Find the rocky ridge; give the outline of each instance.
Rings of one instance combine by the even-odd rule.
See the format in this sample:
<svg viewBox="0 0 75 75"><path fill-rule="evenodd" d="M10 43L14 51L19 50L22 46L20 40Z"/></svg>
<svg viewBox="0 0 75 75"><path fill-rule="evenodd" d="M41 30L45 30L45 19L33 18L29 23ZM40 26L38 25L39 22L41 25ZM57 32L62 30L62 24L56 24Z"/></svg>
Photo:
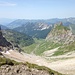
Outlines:
<svg viewBox="0 0 75 75"><path fill-rule="evenodd" d="M50 31L52 27L53 26L46 23L40 22L34 22L36 23L30 22L26 22L28 23L23 24L20 26L13 29L14 30L18 32L20 32L28 35L36 38L46 38L47 35Z"/></svg>
<svg viewBox="0 0 75 75"><path fill-rule="evenodd" d="M47 71L43 70L34 69L32 68L28 68L28 66L24 65L14 65L16 66L3 65L2 67L1 65L0 74L1 75L50 75Z"/></svg>
<svg viewBox="0 0 75 75"><path fill-rule="evenodd" d="M2 34L1 27L0 28L0 51L10 50L8 49L12 48L12 44L5 39Z"/></svg>
<svg viewBox="0 0 75 75"><path fill-rule="evenodd" d="M63 26L62 22L55 24L53 29L51 31L46 38L47 41L50 41L56 43L65 44L69 44L75 41L75 35L73 35L72 31L68 28L64 26Z"/></svg>

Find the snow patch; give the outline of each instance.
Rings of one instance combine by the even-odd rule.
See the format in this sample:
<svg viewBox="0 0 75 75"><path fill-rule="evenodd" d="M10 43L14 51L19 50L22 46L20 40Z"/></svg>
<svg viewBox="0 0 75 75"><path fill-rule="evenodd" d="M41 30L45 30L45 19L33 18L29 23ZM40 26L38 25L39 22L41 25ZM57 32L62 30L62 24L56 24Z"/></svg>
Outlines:
<svg viewBox="0 0 75 75"><path fill-rule="evenodd" d="M10 54L9 51L6 51L6 54Z"/></svg>
<svg viewBox="0 0 75 75"><path fill-rule="evenodd" d="M11 48L9 51L13 51Z"/></svg>

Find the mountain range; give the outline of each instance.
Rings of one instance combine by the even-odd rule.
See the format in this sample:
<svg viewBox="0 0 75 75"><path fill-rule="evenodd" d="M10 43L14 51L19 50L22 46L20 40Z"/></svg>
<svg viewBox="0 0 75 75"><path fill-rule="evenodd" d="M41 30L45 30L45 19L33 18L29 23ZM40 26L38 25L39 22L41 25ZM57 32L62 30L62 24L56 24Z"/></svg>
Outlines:
<svg viewBox="0 0 75 75"><path fill-rule="evenodd" d="M49 31L50 33L50 31L52 27L52 25L49 25L45 23L35 23L27 22L27 23L22 25L22 26L12 29L14 30L22 33L27 33L25 34L29 35L33 37L40 38L45 38L47 35Z"/></svg>
<svg viewBox="0 0 75 75"><path fill-rule="evenodd" d="M61 19L57 18L52 18L54 19L49 19L43 20L45 19L40 20L42 19L36 20L32 20L20 19L15 20L7 24L7 28L8 27L12 29L20 26L28 22L33 23L37 23L35 22L40 23L45 23L49 25L54 24L60 22L64 23L62 24L64 25L75 24L75 18L65 18Z"/></svg>
<svg viewBox="0 0 75 75"><path fill-rule="evenodd" d="M42 20L44 19L40 20L29 20L23 19L19 19L12 21L13 22L8 21L8 24L5 24L3 25L7 27L1 27L4 28L8 27L7 28L9 29L13 29L15 31L23 33L35 38L39 38L37 39L41 38L45 39L48 34L54 26L54 24L59 23L57 22L62 22L64 26L70 27L72 30L74 34L75 32L75 28L74 30L75 26L75 18L64 18L62 19L56 18L52 19L50 19Z"/></svg>

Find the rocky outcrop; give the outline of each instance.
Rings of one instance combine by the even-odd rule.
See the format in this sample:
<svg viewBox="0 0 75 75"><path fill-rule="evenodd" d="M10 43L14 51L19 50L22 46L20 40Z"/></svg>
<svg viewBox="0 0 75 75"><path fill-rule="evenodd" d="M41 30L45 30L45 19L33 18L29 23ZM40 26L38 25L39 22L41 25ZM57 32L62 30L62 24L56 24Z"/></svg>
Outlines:
<svg viewBox="0 0 75 75"><path fill-rule="evenodd" d="M6 40L3 36L2 34L1 27L0 28L0 46L6 47L9 46L7 47L11 46L11 43Z"/></svg>
<svg viewBox="0 0 75 75"><path fill-rule="evenodd" d="M0 74L1 75L50 75L49 72L48 72L44 70L40 70L32 68L29 68L25 65L14 65L16 66L3 65L2 67L1 65Z"/></svg>
<svg viewBox="0 0 75 75"><path fill-rule="evenodd" d="M75 35L73 35L72 31L68 28L64 26L63 25L61 22L59 23L54 25L54 27L51 32L50 32L46 38L47 41L50 41L56 43L64 44L68 44L75 41Z"/></svg>
<svg viewBox="0 0 75 75"><path fill-rule="evenodd" d="M2 34L1 27L0 28L0 51L8 48L8 49L12 47L11 43L6 40L3 36Z"/></svg>

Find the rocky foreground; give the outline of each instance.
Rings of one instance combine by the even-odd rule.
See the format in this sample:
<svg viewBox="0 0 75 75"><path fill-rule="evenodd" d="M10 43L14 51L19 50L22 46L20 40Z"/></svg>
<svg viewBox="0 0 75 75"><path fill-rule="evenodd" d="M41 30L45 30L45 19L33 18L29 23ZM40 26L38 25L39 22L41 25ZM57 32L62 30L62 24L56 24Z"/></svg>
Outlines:
<svg viewBox="0 0 75 75"><path fill-rule="evenodd" d="M0 74L1 75L50 75L47 71L43 70L39 70L31 68L26 67L28 66L22 65L11 66L7 65L3 65L2 67L1 65Z"/></svg>

